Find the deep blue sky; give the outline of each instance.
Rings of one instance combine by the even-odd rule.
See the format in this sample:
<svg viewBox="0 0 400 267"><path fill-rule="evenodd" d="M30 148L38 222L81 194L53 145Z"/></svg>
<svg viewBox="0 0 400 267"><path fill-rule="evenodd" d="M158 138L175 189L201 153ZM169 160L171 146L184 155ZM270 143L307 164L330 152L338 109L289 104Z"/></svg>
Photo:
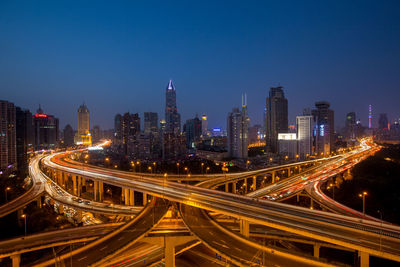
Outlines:
<svg viewBox="0 0 400 267"><path fill-rule="evenodd" d="M59 116L62 128L67 122L77 127L76 110L84 100L91 111L91 125L99 124L104 128L112 128L115 113L134 112L155 111L163 118L165 102L165 88L169 79L173 79L177 92L178 108L183 120L205 113L209 116L209 127L225 126L227 113L235 106L240 106L242 92L247 92L249 111L252 123L261 123L267 94L270 86L283 85L289 102L289 121L293 123L304 107L310 107L318 100L328 100L335 111L337 125L343 125L346 112L355 111L366 125L368 104L373 104L374 113L387 112L391 120L400 117L400 1L228 1L11 1L1 0L0 8L0 98L34 111L40 102L45 112Z"/></svg>

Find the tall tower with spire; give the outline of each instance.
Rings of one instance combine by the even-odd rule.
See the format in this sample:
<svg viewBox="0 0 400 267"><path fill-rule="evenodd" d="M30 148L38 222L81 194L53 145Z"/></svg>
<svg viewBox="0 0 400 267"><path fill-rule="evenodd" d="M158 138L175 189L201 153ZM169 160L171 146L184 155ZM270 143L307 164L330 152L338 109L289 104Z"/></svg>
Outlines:
<svg viewBox="0 0 400 267"><path fill-rule="evenodd" d="M180 133L181 125L181 120L180 115L178 112L176 101L176 91L172 82L172 80L170 80L167 86L166 91L166 101L165 112L166 128L166 132L171 133L178 134Z"/></svg>

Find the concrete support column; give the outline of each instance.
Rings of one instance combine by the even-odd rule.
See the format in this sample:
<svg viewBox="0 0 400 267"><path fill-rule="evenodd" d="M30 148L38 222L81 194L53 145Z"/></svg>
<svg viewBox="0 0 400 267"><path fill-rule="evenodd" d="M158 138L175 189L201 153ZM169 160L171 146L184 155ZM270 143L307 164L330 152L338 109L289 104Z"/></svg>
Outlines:
<svg viewBox="0 0 400 267"><path fill-rule="evenodd" d="M143 193L143 205L144 207L147 203L147 194L145 193Z"/></svg>
<svg viewBox="0 0 400 267"><path fill-rule="evenodd" d="M19 254L15 254L17 255L13 255L10 257L12 261L12 267L19 267L20 265L21 259L21 255Z"/></svg>
<svg viewBox="0 0 400 267"><path fill-rule="evenodd" d="M82 192L82 182L81 184L82 177L77 177L77 193L78 197L80 197Z"/></svg>
<svg viewBox="0 0 400 267"><path fill-rule="evenodd" d="M130 198L129 202L130 206L134 206L135 205L135 201L134 190L129 190L129 198Z"/></svg>
<svg viewBox="0 0 400 267"><path fill-rule="evenodd" d="M170 238L166 238L165 247L165 266L168 267L175 267L175 245Z"/></svg>
<svg viewBox="0 0 400 267"><path fill-rule="evenodd" d="M82 186L86 186L86 180L83 176L82 179Z"/></svg>
<svg viewBox="0 0 400 267"><path fill-rule="evenodd" d="M129 196L130 198L129 193L129 189L127 188L123 188L124 196L124 201L125 205L128 205L128 207L130 203Z"/></svg>
<svg viewBox="0 0 400 267"><path fill-rule="evenodd" d="M72 175L73 185L73 194L76 195L78 194L77 185L77 178L79 178L75 175Z"/></svg>
<svg viewBox="0 0 400 267"><path fill-rule="evenodd" d="M95 202L96 201L98 201L98 194L99 188L98 190L99 185L97 181L93 181L94 185L93 194Z"/></svg>
<svg viewBox="0 0 400 267"><path fill-rule="evenodd" d="M41 197L40 195L36 200L37 206L38 208L42 208L42 204Z"/></svg>
<svg viewBox="0 0 400 267"><path fill-rule="evenodd" d="M235 194L236 194L236 182L233 182L232 185L232 193Z"/></svg>
<svg viewBox="0 0 400 267"><path fill-rule="evenodd" d="M240 233L246 237L249 237L249 228L250 226L248 221L241 219L240 222Z"/></svg>
<svg viewBox="0 0 400 267"><path fill-rule="evenodd" d="M297 202L299 202L300 193L297 193L296 196L297 198Z"/></svg>
<svg viewBox="0 0 400 267"><path fill-rule="evenodd" d="M311 202L310 207L311 209L315 208L313 206L313 199L311 197Z"/></svg>
<svg viewBox="0 0 400 267"><path fill-rule="evenodd" d="M254 176L253 179L252 184L253 190L256 190L256 176Z"/></svg>
<svg viewBox="0 0 400 267"><path fill-rule="evenodd" d="M276 172L272 172L272 183L275 183L275 180Z"/></svg>
<svg viewBox="0 0 400 267"><path fill-rule="evenodd" d="M98 182L99 196L99 201L102 202L103 202L104 198L104 185L102 181L100 181Z"/></svg>
<svg viewBox="0 0 400 267"><path fill-rule="evenodd" d="M229 183L226 183L225 186L225 192L229 192Z"/></svg>
<svg viewBox="0 0 400 267"><path fill-rule="evenodd" d="M287 177L290 177L290 168L288 168L287 171Z"/></svg>
<svg viewBox="0 0 400 267"><path fill-rule="evenodd" d="M319 244L314 244L313 248L314 250L313 256L316 258L319 258L320 253L320 249L321 245Z"/></svg>
<svg viewBox="0 0 400 267"><path fill-rule="evenodd" d="M369 267L369 254L366 252L359 251L360 263L360 267Z"/></svg>

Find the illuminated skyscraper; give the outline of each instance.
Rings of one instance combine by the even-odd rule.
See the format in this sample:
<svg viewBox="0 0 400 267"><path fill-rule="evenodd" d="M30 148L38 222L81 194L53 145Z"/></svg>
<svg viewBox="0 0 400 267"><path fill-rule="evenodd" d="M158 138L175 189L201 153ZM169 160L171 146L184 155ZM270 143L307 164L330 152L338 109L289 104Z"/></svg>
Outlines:
<svg viewBox="0 0 400 267"><path fill-rule="evenodd" d="M158 133L158 114L154 112L144 112L144 133L147 134L154 133L152 134Z"/></svg>
<svg viewBox="0 0 400 267"><path fill-rule="evenodd" d="M303 159L307 158L307 155L312 155L313 139L313 117L310 115L304 115L302 116L297 116L296 119L297 138L298 152L299 156Z"/></svg>
<svg viewBox="0 0 400 267"><path fill-rule="evenodd" d="M4 170L12 165L16 164L17 160L16 151L16 112L14 104L10 102L6 101L0 101L0 169Z"/></svg>
<svg viewBox="0 0 400 267"><path fill-rule="evenodd" d="M207 117L204 113L201 118L201 124L202 134L203 136L207 136L208 134L208 124Z"/></svg>
<svg viewBox="0 0 400 267"><path fill-rule="evenodd" d="M83 145L91 145L90 126L90 114L88 109L86 105L84 103L79 107L78 112L78 136Z"/></svg>
<svg viewBox="0 0 400 267"><path fill-rule="evenodd" d="M180 133L181 125L181 120L180 115L178 112L176 100L176 91L172 82L172 80L170 80L167 86L166 91L166 101L165 112L166 128L166 132L175 134L179 134Z"/></svg>
<svg viewBox="0 0 400 267"><path fill-rule="evenodd" d="M329 154L334 148L334 110L329 109L330 105L329 102L323 101L314 103L317 109L311 111L314 119L314 152L318 154L318 155L323 154Z"/></svg>
<svg viewBox="0 0 400 267"><path fill-rule="evenodd" d="M266 143L267 151L274 153L276 153L278 148L278 133L288 133L288 101L285 97L282 85L277 87L271 87L269 93L269 97L266 98Z"/></svg>
<svg viewBox="0 0 400 267"><path fill-rule="evenodd" d="M56 118L52 115L45 114L39 105L39 109L37 110L37 114L33 115L33 124L35 140L35 150L48 149L54 149L58 144L58 131L59 123L58 118Z"/></svg>
<svg viewBox="0 0 400 267"><path fill-rule="evenodd" d="M228 145L228 151L230 156L234 158L248 158L248 131L250 120L247 114L247 97L243 98L242 96L242 110L239 110L239 108L233 108L232 112L228 113L227 123Z"/></svg>

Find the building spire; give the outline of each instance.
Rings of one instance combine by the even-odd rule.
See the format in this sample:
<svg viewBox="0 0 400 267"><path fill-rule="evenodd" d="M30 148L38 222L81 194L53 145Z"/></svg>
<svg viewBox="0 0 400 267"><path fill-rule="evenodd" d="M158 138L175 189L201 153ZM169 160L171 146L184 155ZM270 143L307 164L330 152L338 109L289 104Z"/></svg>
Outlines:
<svg viewBox="0 0 400 267"><path fill-rule="evenodd" d="M170 90L175 90L174 86L172 82L172 79L170 79L168 85L167 89Z"/></svg>

